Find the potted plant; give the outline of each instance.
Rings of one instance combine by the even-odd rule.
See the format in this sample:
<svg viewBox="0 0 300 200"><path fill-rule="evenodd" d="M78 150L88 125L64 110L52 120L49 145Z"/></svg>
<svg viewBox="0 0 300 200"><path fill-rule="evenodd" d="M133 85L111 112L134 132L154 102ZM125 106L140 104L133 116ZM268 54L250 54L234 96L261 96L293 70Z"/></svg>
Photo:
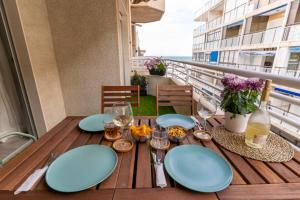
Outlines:
<svg viewBox="0 0 300 200"><path fill-rule="evenodd" d="M134 74L131 78L131 85L139 85L140 87L140 95L142 96L146 96L147 94L147 84L148 84L145 77L140 75L135 71L134 70Z"/></svg>
<svg viewBox="0 0 300 200"><path fill-rule="evenodd" d="M166 73L167 66L165 62L160 58L153 58L151 59L146 61L144 65L146 66L150 74L151 75L155 75L164 76Z"/></svg>
<svg viewBox="0 0 300 200"><path fill-rule="evenodd" d="M242 133L246 131L248 120L252 112L254 112L257 108L258 98L260 94L263 83L262 79L256 78L249 78L245 80L241 79L237 76L232 74L227 74L221 81L224 86L224 89L221 94L222 98L221 107L225 112L225 128L231 132Z"/></svg>

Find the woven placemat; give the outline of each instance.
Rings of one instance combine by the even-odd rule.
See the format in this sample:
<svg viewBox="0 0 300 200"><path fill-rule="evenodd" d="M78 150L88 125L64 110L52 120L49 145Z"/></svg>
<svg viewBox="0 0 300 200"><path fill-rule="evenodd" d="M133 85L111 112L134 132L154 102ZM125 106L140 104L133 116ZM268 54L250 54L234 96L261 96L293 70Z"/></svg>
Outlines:
<svg viewBox="0 0 300 200"><path fill-rule="evenodd" d="M285 140L279 136L275 135L276 134L271 133L268 138L267 143L263 148L259 149L251 148L245 144L245 136L242 134L233 133L226 130L223 126L218 126L220 127L215 127L212 131L213 137L215 141L228 150L238 154L242 156L257 160L269 162L284 162L288 161L292 159L294 155L294 150L292 146Z"/></svg>

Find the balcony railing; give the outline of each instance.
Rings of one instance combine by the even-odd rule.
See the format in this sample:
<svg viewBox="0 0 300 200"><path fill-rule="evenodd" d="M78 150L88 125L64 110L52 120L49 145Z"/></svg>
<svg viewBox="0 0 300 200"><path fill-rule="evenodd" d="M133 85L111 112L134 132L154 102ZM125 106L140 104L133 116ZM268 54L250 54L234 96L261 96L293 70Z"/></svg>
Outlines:
<svg viewBox="0 0 300 200"><path fill-rule="evenodd" d="M264 79L272 79L274 84L274 88L282 88L292 92L290 94L282 93L274 89L271 93L271 97L269 105L269 110L272 117L272 131L280 135L296 145L300 147L300 117L298 113L300 112L300 98L291 94L296 93L299 92L300 84L300 79L274 74L267 72L261 72L255 71L215 65L210 65L194 62L170 60L166 60L168 65L167 76L176 79L184 84L193 85L195 92L199 94L201 93L205 93L213 97L219 102L221 101L220 95L223 88L220 81L226 73L233 73L242 77L258 77ZM144 63L146 58L139 58L141 61L134 63ZM144 65L139 67L145 70Z"/></svg>
<svg viewBox="0 0 300 200"><path fill-rule="evenodd" d="M208 50L215 50L219 48L220 46L220 40L215 40L217 41L213 41L205 43L205 49Z"/></svg>
<svg viewBox="0 0 300 200"><path fill-rule="evenodd" d="M200 43L198 44L194 44L193 47L193 51L200 51L204 49L204 43Z"/></svg>
<svg viewBox="0 0 300 200"><path fill-rule="evenodd" d="M201 24L201 25L194 29L193 36L196 37L200 35L205 32L206 28L206 24Z"/></svg>
<svg viewBox="0 0 300 200"><path fill-rule="evenodd" d="M243 4L237 7L232 9L232 10L226 12L224 16L224 22L230 22L236 19L243 17L246 11L247 3L246 3L244 4Z"/></svg>
<svg viewBox="0 0 300 200"><path fill-rule="evenodd" d="M267 29L266 31L252 33L246 34L243 36L243 40L242 44L245 45L265 44L271 44L275 42L280 42L281 40L282 27L278 27L276 28Z"/></svg>
<svg viewBox="0 0 300 200"><path fill-rule="evenodd" d="M222 17L218 17L212 20L207 23L207 29L212 29L218 27L222 24Z"/></svg>
<svg viewBox="0 0 300 200"><path fill-rule="evenodd" d="M203 14L211 8L216 5L223 0L211 0L207 1L197 12L196 10L196 15L197 17Z"/></svg>
<svg viewBox="0 0 300 200"><path fill-rule="evenodd" d="M300 24L296 24L298 25L292 25L285 28L284 33L283 40L288 41L299 41L300 39Z"/></svg>
<svg viewBox="0 0 300 200"><path fill-rule="evenodd" d="M238 36L234 37L232 37L224 39L221 41L221 47L232 47L237 46L239 45L240 37Z"/></svg>

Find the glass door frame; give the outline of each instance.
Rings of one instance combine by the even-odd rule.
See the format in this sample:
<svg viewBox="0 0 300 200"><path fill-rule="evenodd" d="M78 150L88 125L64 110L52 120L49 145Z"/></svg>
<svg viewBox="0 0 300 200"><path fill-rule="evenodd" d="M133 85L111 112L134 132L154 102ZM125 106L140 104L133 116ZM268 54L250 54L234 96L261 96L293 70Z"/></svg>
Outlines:
<svg viewBox="0 0 300 200"><path fill-rule="evenodd" d="M37 137L38 136L31 109L29 101L25 87L19 63L18 61L16 51L13 42L9 27L7 20L5 11L4 6L2 1L0 1L0 37L2 38L5 50L7 54L9 63L16 88L18 97L20 101L21 106L24 113L24 123L29 134L35 137Z"/></svg>

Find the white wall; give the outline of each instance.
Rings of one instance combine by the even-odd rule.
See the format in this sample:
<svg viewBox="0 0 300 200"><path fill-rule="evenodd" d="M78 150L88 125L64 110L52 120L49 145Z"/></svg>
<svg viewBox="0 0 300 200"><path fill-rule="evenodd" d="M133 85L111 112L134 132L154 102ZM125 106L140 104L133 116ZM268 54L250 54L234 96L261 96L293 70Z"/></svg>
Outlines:
<svg viewBox="0 0 300 200"><path fill-rule="evenodd" d="M272 66L279 67L287 67L289 58L290 56L289 48L287 47L283 47L285 48L280 48L277 50L274 62L274 65Z"/></svg>

